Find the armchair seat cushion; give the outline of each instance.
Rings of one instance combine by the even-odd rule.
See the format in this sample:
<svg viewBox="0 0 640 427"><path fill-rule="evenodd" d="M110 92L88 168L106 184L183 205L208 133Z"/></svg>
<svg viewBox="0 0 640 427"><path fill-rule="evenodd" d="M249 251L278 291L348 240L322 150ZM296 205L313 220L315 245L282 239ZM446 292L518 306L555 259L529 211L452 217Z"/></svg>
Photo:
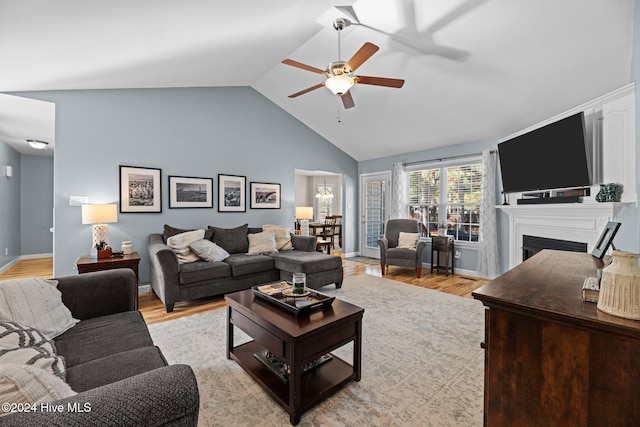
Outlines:
<svg viewBox="0 0 640 427"><path fill-rule="evenodd" d="M71 367L67 372L67 382L75 392L81 392L108 384L162 367L167 366L166 360L157 346L149 346L110 355Z"/></svg>
<svg viewBox="0 0 640 427"><path fill-rule="evenodd" d="M387 259L409 259L414 260L416 257L416 250L403 248L389 248L386 252Z"/></svg>
<svg viewBox="0 0 640 427"><path fill-rule="evenodd" d="M180 265L179 280L180 285L195 283L205 280L215 279L229 277L231 276L231 268L226 262L214 262L198 261L192 263Z"/></svg>
<svg viewBox="0 0 640 427"><path fill-rule="evenodd" d="M233 254L224 261L226 263L231 267L232 275L235 277L268 271L274 270L274 259L266 255L256 254L243 254Z"/></svg>
<svg viewBox="0 0 640 427"><path fill-rule="evenodd" d="M103 357L122 352L147 346L153 346L153 342L140 311L130 311L88 319L82 321L55 339L55 344L58 354L64 358L68 369L76 365L88 362Z"/></svg>

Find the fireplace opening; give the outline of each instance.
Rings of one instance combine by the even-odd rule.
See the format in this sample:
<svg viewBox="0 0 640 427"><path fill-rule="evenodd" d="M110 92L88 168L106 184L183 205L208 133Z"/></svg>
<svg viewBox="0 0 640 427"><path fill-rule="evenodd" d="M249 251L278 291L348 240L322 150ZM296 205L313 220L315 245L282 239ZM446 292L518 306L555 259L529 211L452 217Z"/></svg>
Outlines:
<svg viewBox="0 0 640 427"><path fill-rule="evenodd" d="M523 261L524 261L544 249L549 249L569 251L580 252L587 252L587 243L555 239L547 238L536 236L523 235L523 242L522 249Z"/></svg>

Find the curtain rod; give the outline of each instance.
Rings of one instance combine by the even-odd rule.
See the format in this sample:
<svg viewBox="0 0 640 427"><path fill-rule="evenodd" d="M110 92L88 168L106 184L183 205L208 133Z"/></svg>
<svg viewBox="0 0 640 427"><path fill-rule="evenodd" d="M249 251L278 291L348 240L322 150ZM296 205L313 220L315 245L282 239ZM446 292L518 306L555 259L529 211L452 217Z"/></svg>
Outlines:
<svg viewBox="0 0 640 427"><path fill-rule="evenodd" d="M474 154L469 154L454 156L445 157L413 162L403 162L403 166L408 166L418 164L422 164L437 161L449 160L454 159L470 157L474 157L482 155L482 153L476 153ZM490 153L494 154L497 150L491 150Z"/></svg>

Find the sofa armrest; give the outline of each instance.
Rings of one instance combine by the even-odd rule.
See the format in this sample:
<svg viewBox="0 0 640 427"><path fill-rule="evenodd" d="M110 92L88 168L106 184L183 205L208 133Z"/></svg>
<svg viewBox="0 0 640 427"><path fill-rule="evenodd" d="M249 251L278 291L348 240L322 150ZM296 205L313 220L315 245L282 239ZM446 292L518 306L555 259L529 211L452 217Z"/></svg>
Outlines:
<svg viewBox="0 0 640 427"><path fill-rule="evenodd" d="M419 240L416 247L416 257L418 262L422 264L423 256L423 252L426 247L426 242L424 241Z"/></svg>
<svg viewBox="0 0 640 427"><path fill-rule="evenodd" d="M51 402L52 406L62 405L62 412L42 411L23 413L15 413L2 418L2 426L38 427L45 426L118 426L124 427L153 426L197 426L199 407L199 394L195 376L189 365L169 365L110 384L86 391L71 397Z"/></svg>
<svg viewBox="0 0 640 427"><path fill-rule="evenodd" d="M388 241L385 237L378 239L377 243L380 249L380 261L381 265L386 265L386 252L388 248Z"/></svg>
<svg viewBox="0 0 640 427"><path fill-rule="evenodd" d="M173 250L163 242L161 234L157 233L149 234L148 243L149 269L150 271L150 283L152 288L158 297L164 302L167 307L167 311L171 311L178 298L179 278L180 267L177 256Z"/></svg>
<svg viewBox="0 0 640 427"><path fill-rule="evenodd" d="M317 238L314 236L308 236L296 235L292 233L291 236L291 241L294 249L308 252L312 252L316 251L317 245Z"/></svg>
<svg viewBox="0 0 640 427"><path fill-rule="evenodd" d="M122 268L55 278L58 282L58 288L61 292L64 305L70 310L74 318L81 320L117 313L135 310L137 286L137 280L133 271L128 268Z"/></svg>

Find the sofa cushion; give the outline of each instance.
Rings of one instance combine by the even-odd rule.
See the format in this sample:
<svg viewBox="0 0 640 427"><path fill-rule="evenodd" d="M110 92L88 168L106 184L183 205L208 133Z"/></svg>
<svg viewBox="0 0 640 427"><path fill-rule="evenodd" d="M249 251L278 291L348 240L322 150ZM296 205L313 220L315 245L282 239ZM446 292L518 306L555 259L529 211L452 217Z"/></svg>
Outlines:
<svg viewBox="0 0 640 427"><path fill-rule="evenodd" d="M249 245L247 235L248 224L243 224L245 225L230 229L226 229L213 226L207 227L214 230L213 238L213 242L221 247L231 254L240 253L247 253Z"/></svg>
<svg viewBox="0 0 640 427"><path fill-rule="evenodd" d="M342 264L342 258L338 256L332 256L317 252L310 252L293 250L268 255L275 260L275 268L289 272L302 272L307 274L320 272L339 268Z"/></svg>
<svg viewBox="0 0 640 427"><path fill-rule="evenodd" d="M9 364L0 364L0 400L3 402L33 404L49 402L72 396L76 394L66 382L51 373L39 368L32 366ZM11 412L3 410L0 415L6 415Z"/></svg>
<svg viewBox="0 0 640 427"><path fill-rule="evenodd" d="M67 382L75 392L81 392L108 384L168 365L168 364L158 347L154 346L148 346L107 356L74 366L69 369L67 373Z"/></svg>
<svg viewBox="0 0 640 427"><path fill-rule="evenodd" d="M229 256L228 252L216 244L209 240L203 239L190 244L190 248L198 257L204 261L211 262L221 262Z"/></svg>
<svg viewBox="0 0 640 427"><path fill-rule="evenodd" d="M277 249L275 236L275 232L271 231L265 231L260 233L251 234L247 235L249 243L248 254L261 254L277 252Z"/></svg>
<svg viewBox="0 0 640 427"><path fill-rule="evenodd" d="M182 229L173 227L165 224L164 227L164 231L162 235L163 243L167 244L167 239L172 236L186 232L196 230L194 229ZM208 228L205 232L204 239L211 240L213 235L214 230Z"/></svg>
<svg viewBox="0 0 640 427"><path fill-rule="evenodd" d="M134 349L154 345L141 313L137 311L128 311L84 320L55 339L55 344L59 355L64 357L67 369L73 366L113 354Z"/></svg>
<svg viewBox="0 0 640 427"><path fill-rule="evenodd" d="M199 260L199 257L191 250L189 245L198 241L203 240L204 236L204 230L200 229L198 230L194 230L175 235L167 239L167 244L176 254L179 264L191 263Z"/></svg>
<svg viewBox="0 0 640 427"><path fill-rule="evenodd" d="M224 262L211 262L199 261L188 264L182 264L180 267L179 278L179 282L181 285L199 282L205 280L209 280L228 277L231 277L231 269L229 265Z"/></svg>
<svg viewBox="0 0 640 427"><path fill-rule="evenodd" d="M3 281L0 282L0 320L15 322L19 324L35 328L50 338L54 338L75 325L79 321L72 318L71 311L62 303L62 294L57 288L58 281L54 280L46 280L38 278L26 278Z"/></svg>
<svg viewBox="0 0 640 427"><path fill-rule="evenodd" d="M224 262L230 265L232 273L234 277L267 271L275 269L274 264L274 260L270 256L257 254L233 254L228 258Z"/></svg>

